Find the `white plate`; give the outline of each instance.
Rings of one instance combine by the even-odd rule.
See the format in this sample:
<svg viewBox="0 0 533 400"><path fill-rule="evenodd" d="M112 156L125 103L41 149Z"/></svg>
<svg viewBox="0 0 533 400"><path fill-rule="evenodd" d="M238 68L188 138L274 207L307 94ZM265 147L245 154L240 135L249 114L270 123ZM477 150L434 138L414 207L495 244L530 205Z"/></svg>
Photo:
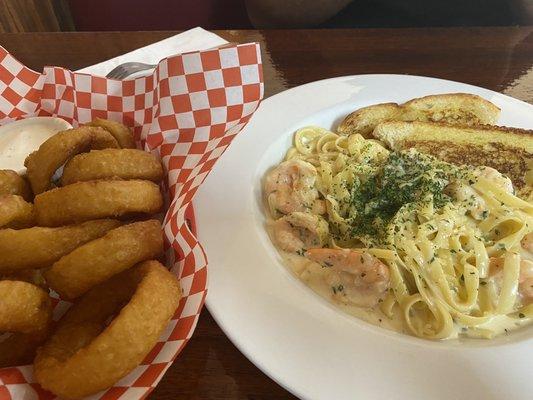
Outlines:
<svg viewBox="0 0 533 400"><path fill-rule="evenodd" d="M195 202L200 237L209 258L209 292L206 304L219 325L238 348L263 371L294 394L305 399L524 399L533 397L533 329L528 328L491 341L454 341L432 342L388 331L342 313L305 286L286 269L264 230L260 180L266 170L281 160L297 128L311 124L332 128L348 113L359 107L382 102L401 102L424 95L452 92L465 92L477 94L493 102L502 109L500 124L533 129L533 107L525 103L485 89L459 83L423 77L396 75L360 75L319 81L288 90L264 101L246 128L235 140L202 187Z"/></svg>

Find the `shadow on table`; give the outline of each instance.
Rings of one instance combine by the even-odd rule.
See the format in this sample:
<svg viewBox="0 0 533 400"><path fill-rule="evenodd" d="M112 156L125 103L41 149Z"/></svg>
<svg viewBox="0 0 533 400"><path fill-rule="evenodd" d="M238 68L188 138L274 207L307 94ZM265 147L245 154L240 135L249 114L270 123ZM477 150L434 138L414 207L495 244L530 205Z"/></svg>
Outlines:
<svg viewBox="0 0 533 400"><path fill-rule="evenodd" d="M180 399L199 400L297 400L290 394L264 374L248 360L239 351L222 332L206 309L204 308L194 335L188 344L149 398L175 400Z"/></svg>

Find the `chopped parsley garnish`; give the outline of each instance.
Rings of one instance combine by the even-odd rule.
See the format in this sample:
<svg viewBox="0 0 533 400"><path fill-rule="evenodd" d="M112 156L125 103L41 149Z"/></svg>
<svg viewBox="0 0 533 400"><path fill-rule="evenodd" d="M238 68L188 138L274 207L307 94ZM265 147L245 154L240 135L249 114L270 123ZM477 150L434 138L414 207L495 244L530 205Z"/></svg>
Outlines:
<svg viewBox="0 0 533 400"><path fill-rule="evenodd" d="M337 294L338 292L342 292L344 289L343 285L341 284L337 285L339 286L332 286L332 290L334 294Z"/></svg>
<svg viewBox="0 0 533 400"><path fill-rule="evenodd" d="M356 180L350 188L350 208L354 209L350 217L351 237L359 237L365 235L378 236L384 232L386 227L401 208L410 204L420 204L432 200L435 208L441 208L453 199L443 192L450 180L457 177L460 169L447 163L438 160L430 156L414 151L391 152L388 159L376 174L364 181ZM395 232L399 231L399 227L395 227Z"/></svg>

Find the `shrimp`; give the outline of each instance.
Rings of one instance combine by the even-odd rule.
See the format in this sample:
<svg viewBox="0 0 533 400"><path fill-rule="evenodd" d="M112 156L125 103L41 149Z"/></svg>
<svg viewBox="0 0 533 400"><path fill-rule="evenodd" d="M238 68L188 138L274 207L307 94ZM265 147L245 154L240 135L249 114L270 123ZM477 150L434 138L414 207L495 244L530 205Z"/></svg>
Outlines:
<svg viewBox="0 0 533 400"><path fill-rule="evenodd" d="M521 241L521 247L526 251L532 254L533 254L533 232L531 232L523 237Z"/></svg>
<svg viewBox="0 0 533 400"><path fill-rule="evenodd" d="M275 213L287 214L293 212L309 211L315 214L324 214L326 209L324 200L318 200L319 194L318 190L314 187L318 174L316 168L310 163L297 159L293 159L281 163L275 168L269 172L265 179L264 188L270 208Z"/></svg>
<svg viewBox="0 0 533 400"><path fill-rule="evenodd" d="M459 182L454 182L446 187L445 192L464 204L472 217L477 220L481 220L487 217L488 209L486 203L473 187L465 183ZM490 167L482 166L475 170L474 175L478 177L484 177L492 182L501 189L513 195L514 191L513 185L510 179L499 172L495 169Z"/></svg>
<svg viewBox="0 0 533 400"><path fill-rule="evenodd" d="M280 218L273 223L273 234L275 243L283 250L285 251L303 254L307 248L321 246L327 244L329 230L328 223L321 217L315 214L300 212L294 212Z"/></svg>
<svg viewBox="0 0 533 400"><path fill-rule="evenodd" d="M501 189L509 193L514 194L514 188L511 180L506 176L500 173L500 172L493 168L485 166L481 166L476 169L475 174L480 177L487 179L493 183Z"/></svg>
<svg viewBox="0 0 533 400"><path fill-rule="evenodd" d="M358 250L323 248L313 248L306 251L305 256L309 259L318 263L326 268L331 268L331 272L328 277L328 281L332 286L334 295L341 301L347 301L360 306L373 307L384 297L390 286L390 276L389 267L383 263L377 258L366 252Z"/></svg>
<svg viewBox="0 0 533 400"><path fill-rule="evenodd" d="M533 302L533 261L531 261L522 257L520 264L520 271L518 280L519 284L518 288L518 292L524 304L528 304ZM489 267L490 275L500 282L502 275L502 271L504 264L504 257L494 257L490 259ZM524 245L525 240L528 246L532 246L533 234L527 234L522 241L522 246L524 250L529 251Z"/></svg>
<svg viewBox="0 0 533 400"><path fill-rule="evenodd" d="M456 200L462 203L470 213L473 218L477 220L482 220L487 214L487 206L485 202L477 192L469 185L459 182L453 182L445 188L445 193L451 196Z"/></svg>

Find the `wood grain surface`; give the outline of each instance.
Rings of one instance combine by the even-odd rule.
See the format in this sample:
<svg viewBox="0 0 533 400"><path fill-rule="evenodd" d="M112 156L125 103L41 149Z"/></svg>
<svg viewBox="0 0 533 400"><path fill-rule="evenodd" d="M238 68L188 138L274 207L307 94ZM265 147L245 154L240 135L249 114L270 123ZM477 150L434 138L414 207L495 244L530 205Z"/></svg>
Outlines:
<svg viewBox="0 0 533 400"><path fill-rule="evenodd" d="M459 28L391 29L260 31L216 31L228 41L243 42L255 41L261 44L265 75L266 95L270 96L285 89L320 79L353 74L394 73L430 76L473 84L508 94L533 104L533 27L523 28ZM295 399L292 395L271 380L242 355L218 327L208 311L204 309L194 336L149 398L159 400L192 399L239 399L262 400ZM129 32L79 33L54 33L0 34L0 44L33 69L39 70L45 65L59 65L75 69L96 63L167 37L177 32Z"/></svg>
<svg viewBox="0 0 533 400"><path fill-rule="evenodd" d="M67 0L2 0L0 3L0 32L46 32L69 31L74 30L74 24L69 9Z"/></svg>

